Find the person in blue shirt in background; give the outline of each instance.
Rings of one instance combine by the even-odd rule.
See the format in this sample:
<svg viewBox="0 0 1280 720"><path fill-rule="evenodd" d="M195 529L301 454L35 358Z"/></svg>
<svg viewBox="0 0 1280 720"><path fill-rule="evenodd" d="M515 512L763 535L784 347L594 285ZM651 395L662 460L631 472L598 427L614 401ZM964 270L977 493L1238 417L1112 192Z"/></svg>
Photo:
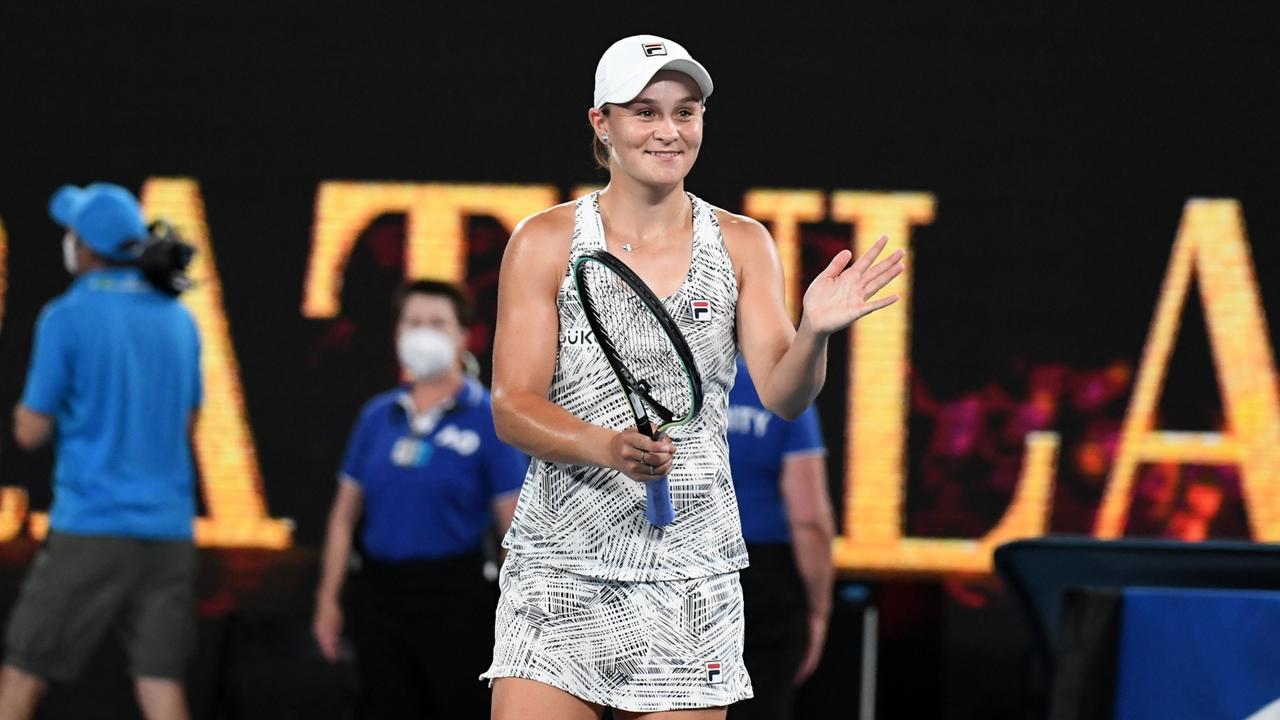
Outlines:
<svg viewBox="0 0 1280 720"><path fill-rule="evenodd" d="M728 437L731 470L751 566L741 573L745 607L745 639L744 660L753 680L754 698L731 706L729 719L788 720L796 688L815 671L822 654L830 616L834 577L832 557L834 518L827 487L826 453L815 409L811 404L796 421L787 421L763 408L744 361L739 355L736 380L729 396Z"/></svg>
<svg viewBox="0 0 1280 720"><path fill-rule="evenodd" d="M425 280L408 283L397 295L397 353L408 383L376 396L363 407L349 441L329 519L312 631L326 659L337 661L343 621L340 596L358 523L362 562L354 582L353 640L363 688L357 714L367 718L408 717L477 718L488 716L489 689L475 678L487 667L498 589L484 574L484 545L488 531L507 532L528 462L522 454L497 440L488 391L462 369L470 308L463 291L447 283Z"/></svg>
<svg viewBox="0 0 1280 720"><path fill-rule="evenodd" d="M192 538L195 500L190 430L201 402L200 343L195 321L175 297L189 284L184 275L176 287L154 280L145 262L162 242L148 231L135 196L117 185L96 184L83 188L64 186L51 197L50 214L67 231L63 239L64 264L75 279L68 290L45 306L37 321L32 358L23 397L14 411L13 430L18 446L31 451L53 439L56 453L48 537L31 566L9 621L4 666L0 674L0 718L30 718L49 681L70 682L76 678L107 631L115 627L124 639L139 705L146 718L188 719L183 682L195 639L195 586L197 558Z"/></svg>

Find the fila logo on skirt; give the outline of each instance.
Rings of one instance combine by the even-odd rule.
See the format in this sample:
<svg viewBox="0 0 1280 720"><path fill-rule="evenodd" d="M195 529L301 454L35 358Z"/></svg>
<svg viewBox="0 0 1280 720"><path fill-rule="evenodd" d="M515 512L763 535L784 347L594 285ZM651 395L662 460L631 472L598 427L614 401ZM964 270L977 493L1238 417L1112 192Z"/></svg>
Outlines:
<svg viewBox="0 0 1280 720"><path fill-rule="evenodd" d="M706 667L707 681L708 684L719 684L723 682L722 671L722 664L719 662L707 662L705 666Z"/></svg>

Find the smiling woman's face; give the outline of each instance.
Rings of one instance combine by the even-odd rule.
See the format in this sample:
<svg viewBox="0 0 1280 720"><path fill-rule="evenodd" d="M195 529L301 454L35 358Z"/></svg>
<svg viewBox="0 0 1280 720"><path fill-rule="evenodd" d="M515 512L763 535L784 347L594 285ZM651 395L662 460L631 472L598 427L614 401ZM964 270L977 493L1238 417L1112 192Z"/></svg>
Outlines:
<svg viewBox="0 0 1280 720"><path fill-rule="evenodd" d="M683 73L672 71L660 71L638 96L629 103L612 106L607 116L597 109L591 110L591 120L599 136L607 133L609 140L611 174L623 173L641 183L649 185L671 185L681 182L692 168L702 142L704 108L701 93L693 79Z"/></svg>

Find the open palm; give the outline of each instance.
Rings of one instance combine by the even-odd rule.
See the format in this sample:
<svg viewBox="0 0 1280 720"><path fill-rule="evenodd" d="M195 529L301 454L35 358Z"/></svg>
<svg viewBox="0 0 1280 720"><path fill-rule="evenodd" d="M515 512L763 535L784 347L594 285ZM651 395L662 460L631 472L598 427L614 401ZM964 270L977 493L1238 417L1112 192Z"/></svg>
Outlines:
<svg viewBox="0 0 1280 720"><path fill-rule="evenodd" d="M853 255L850 250L842 250L814 280L806 291L803 300L803 318L818 333L830 334L846 328L861 317L892 304L898 300L897 294L871 301L872 297L903 271L904 250L898 249L879 262L874 263L887 244L888 236L883 236L865 253L850 265Z"/></svg>

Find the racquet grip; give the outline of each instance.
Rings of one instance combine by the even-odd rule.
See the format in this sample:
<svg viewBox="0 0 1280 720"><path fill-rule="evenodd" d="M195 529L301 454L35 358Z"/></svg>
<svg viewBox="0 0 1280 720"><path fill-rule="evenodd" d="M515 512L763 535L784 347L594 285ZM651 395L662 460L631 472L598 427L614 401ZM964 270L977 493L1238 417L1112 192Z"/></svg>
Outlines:
<svg viewBox="0 0 1280 720"><path fill-rule="evenodd" d="M668 476L645 482L647 499L646 516L650 523L662 527L672 524L675 515L671 497Z"/></svg>

